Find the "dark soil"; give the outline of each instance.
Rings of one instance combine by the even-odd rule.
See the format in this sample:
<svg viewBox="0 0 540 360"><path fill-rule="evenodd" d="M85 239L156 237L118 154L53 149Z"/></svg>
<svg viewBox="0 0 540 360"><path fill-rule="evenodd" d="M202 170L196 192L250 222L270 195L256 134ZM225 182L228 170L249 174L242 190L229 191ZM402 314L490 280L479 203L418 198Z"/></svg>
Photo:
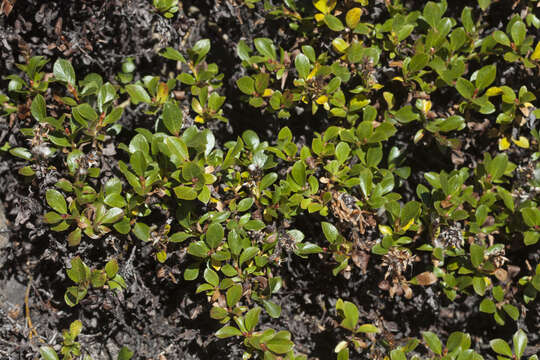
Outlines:
<svg viewBox="0 0 540 360"><path fill-rule="evenodd" d="M243 348L236 339L220 340L212 335L220 325L208 316L210 306L203 295L195 295L197 283L183 281L181 274L188 261L184 250L177 250L165 264L159 264L152 258L150 246L112 236L71 249L42 222L44 189L57 180L57 174L48 173L39 184L29 184L16 173L21 163L10 156L0 155L0 204L4 205L7 223L0 222L0 359L35 359L40 345L58 343L61 331L77 318L85 324L80 340L84 349L96 359L115 359L120 347L125 345L135 352L136 359L241 359ZM235 82L243 73L236 52L236 42L265 36L289 50L295 42L295 33L282 21L261 18L258 12L234 4L242 1L184 1L182 11L169 21L154 11L149 0L98 0L62 1L17 0L9 16L0 15L0 75L20 72L15 66L30 55L43 55L51 59L48 69L57 57L70 59L79 76L95 71L113 83L123 59L133 57L137 66L136 79L148 74L164 75L174 70L173 64L156 55L156 50L169 46L182 50L204 37L212 40L211 58L225 75L223 94L227 96L226 116L231 123L214 125L219 142L234 139L246 129L255 129L263 139L272 139L283 124L240 101ZM278 275L283 277L284 287L275 300L282 305L282 315L278 320L263 319L277 328L289 329L299 352L308 354L310 359L333 359L335 346L346 335L335 327L335 302L340 297L359 304L362 321L374 323L384 329L385 337L396 344L404 343L409 337L421 337L421 331L432 330L444 338L455 330L470 332L477 350L489 348L483 340L499 337L509 338L518 327L526 330L533 350L540 342L540 304L536 301L520 309L528 315L504 327L496 327L488 315L477 312L480 297L470 296L450 302L434 288L415 287L411 301L398 296L392 299L377 286L384 276L383 268L372 266L369 275L354 270L349 278L331 276L332 264L315 256L307 259L287 258ZM118 297L94 292L73 309L65 304L63 294L69 282L65 274L66 264L78 254L91 266L102 266L109 256L118 257L128 288ZM453 153L432 143L407 146L413 172L412 181L403 188L404 195L413 194L417 183L423 182L422 172L454 169ZM288 123L299 142L310 142L313 132L324 130L330 123L321 113L312 118L307 111ZM462 149L464 166L474 166L482 157L488 141L475 134L476 142L466 143ZM308 241L321 236L317 220L299 217L294 225L306 235ZM506 20L510 3L498 1L485 20L497 26ZM21 144L23 138L0 118L0 143ZM123 120L127 139L136 127L149 125L149 119L136 117L128 110ZM507 255L511 260L527 258L531 264L539 262L539 250L538 246ZM383 22L388 15L379 1L369 7L374 21ZM514 163L524 163L531 154L524 151L512 154ZM457 17L468 2L459 1L448 10ZM395 139L396 144L407 144L416 129ZM506 65L509 69L507 81L520 83L520 77ZM27 322L30 318L38 336L31 336ZM539 83L526 85L538 96ZM423 2L415 1L406 6L422 9ZM421 268L430 260L422 259L415 266ZM362 355L353 352L352 359L363 359ZM1 89L6 89L7 81L0 80ZM433 94L445 99L447 94Z"/></svg>

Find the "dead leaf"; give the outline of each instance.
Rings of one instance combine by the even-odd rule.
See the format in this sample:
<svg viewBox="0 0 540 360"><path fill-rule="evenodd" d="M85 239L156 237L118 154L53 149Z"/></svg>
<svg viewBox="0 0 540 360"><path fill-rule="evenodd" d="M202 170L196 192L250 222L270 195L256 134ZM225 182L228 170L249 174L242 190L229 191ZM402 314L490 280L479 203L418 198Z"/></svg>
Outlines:
<svg viewBox="0 0 540 360"><path fill-rule="evenodd" d="M418 283L418 285L424 286L428 286L433 284L437 282L437 278L433 272L426 271L416 276L416 279Z"/></svg>

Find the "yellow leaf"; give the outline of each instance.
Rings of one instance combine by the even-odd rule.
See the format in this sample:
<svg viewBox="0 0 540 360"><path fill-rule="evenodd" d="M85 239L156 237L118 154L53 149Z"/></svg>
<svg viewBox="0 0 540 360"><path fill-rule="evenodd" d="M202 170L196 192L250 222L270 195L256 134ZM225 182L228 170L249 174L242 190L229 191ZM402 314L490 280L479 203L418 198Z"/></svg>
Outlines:
<svg viewBox="0 0 540 360"><path fill-rule="evenodd" d="M324 18L324 14L318 13L314 15L315 20L319 23L322 22Z"/></svg>
<svg viewBox="0 0 540 360"><path fill-rule="evenodd" d="M337 38L335 38L332 42L332 44L335 50L340 53L344 53L349 46L349 44L343 39L339 37Z"/></svg>
<svg viewBox="0 0 540 360"><path fill-rule="evenodd" d="M372 88L376 90L379 90L383 88L384 86L384 85L377 83L376 83L372 85Z"/></svg>
<svg viewBox="0 0 540 360"><path fill-rule="evenodd" d="M512 139L512 143L513 142L518 146L522 148L527 149L529 148L529 142L527 138L523 136L519 136L521 137L517 140L516 139Z"/></svg>
<svg viewBox="0 0 540 360"><path fill-rule="evenodd" d="M356 28L360 20L360 18L362 14L362 9L356 7L349 10L346 15L346 23L349 28L352 29Z"/></svg>
<svg viewBox="0 0 540 360"><path fill-rule="evenodd" d="M431 101L426 100L422 100L422 110L424 114L427 114L430 110L432 106L432 105Z"/></svg>
<svg viewBox="0 0 540 360"><path fill-rule="evenodd" d="M381 233L382 234L386 236L387 235L392 235L392 230L389 226L385 225L379 225L379 230Z"/></svg>
<svg viewBox="0 0 540 360"><path fill-rule="evenodd" d="M414 218L410 220L408 224L407 224L401 229L404 231L408 230L414 223Z"/></svg>
<svg viewBox="0 0 540 360"><path fill-rule="evenodd" d="M320 105L324 104L328 102L328 97L325 95L324 95L320 96L320 97L316 99L316 103Z"/></svg>
<svg viewBox="0 0 540 360"><path fill-rule="evenodd" d="M492 87L488 89L485 94L489 97L498 95L502 93L502 89L499 87Z"/></svg>
<svg viewBox="0 0 540 360"><path fill-rule="evenodd" d="M398 76L395 77L391 79L394 80L402 82L404 81L402 77Z"/></svg>
<svg viewBox="0 0 540 360"><path fill-rule="evenodd" d="M266 89L265 89L262 96L264 97L268 97L272 96L273 92L273 90L268 88Z"/></svg>
<svg viewBox="0 0 540 360"><path fill-rule="evenodd" d="M536 46L534 52L531 54L530 59L533 60L539 60L540 58L540 41L539 41Z"/></svg>
<svg viewBox="0 0 540 360"><path fill-rule="evenodd" d="M203 118L201 116L197 115L195 119L195 122L200 123L201 123L201 124L205 122Z"/></svg>
<svg viewBox="0 0 540 360"><path fill-rule="evenodd" d="M313 69L309 75L307 76L307 80L308 80L314 77L320 68L320 64L316 63Z"/></svg>
<svg viewBox="0 0 540 360"><path fill-rule="evenodd" d="M508 149L510 145L510 143L506 137L504 137L499 139L498 144L499 150L502 151Z"/></svg>
<svg viewBox="0 0 540 360"><path fill-rule="evenodd" d="M317 10L324 14L328 14L335 8L337 1L338 0L313 0L313 4Z"/></svg>

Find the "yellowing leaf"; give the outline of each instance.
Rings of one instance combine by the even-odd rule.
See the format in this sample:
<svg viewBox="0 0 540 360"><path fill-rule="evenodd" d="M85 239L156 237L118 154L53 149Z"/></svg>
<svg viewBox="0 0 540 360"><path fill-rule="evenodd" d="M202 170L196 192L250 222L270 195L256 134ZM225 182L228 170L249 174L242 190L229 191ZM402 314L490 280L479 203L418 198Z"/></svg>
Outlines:
<svg viewBox="0 0 540 360"><path fill-rule="evenodd" d="M414 218L410 220L402 229L404 231L408 230L414 223Z"/></svg>
<svg viewBox="0 0 540 360"><path fill-rule="evenodd" d="M201 116L197 115L195 119L195 122L199 123L203 123L205 122L203 118Z"/></svg>
<svg viewBox="0 0 540 360"><path fill-rule="evenodd" d="M262 96L264 97L268 97L272 96L273 92L273 90L268 88L266 89L265 89Z"/></svg>
<svg viewBox="0 0 540 360"><path fill-rule="evenodd" d="M499 87L491 87L484 93L489 97L498 95L502 93L502 89Z"/></svg>
<svg viewBox="0 0 540 360"><path fill-rule="evenodd" d="M398 76L395 77L391 79L394 80L402 82L404 81L402 77Z"/></svg>
<svg viewBox="0 0 540 360"><path fill-rule="evenodd" d="M344 53L349 46L349 43L342 39L343 38L337 37L339 38L335 38L332 42L332 44L335 50L340 53Z"/></svg>
<svg viewBox="0 0 540 360"><path fill-rule="evenodd" d="M324 19L324 14L318 13L317 12L314 17L317 22L319 23L323 21Z"/></svg>
<svg viewBox="0 0 540 360"><path fill-rule="evenodd" d="M512 143L513 142L518 146L522 148L527 149L529 148L529 142L527 138L523 136L520 136L518 140L514 139L512 139Z"/></svg>
<svg viewBox="0 0 540 360"><path fill-rule="evenodd" d="M508 149L510 145L510 143L507 138L503 137L505 138L500 138L498 142L498 146L500 151L502 151Z"/></svg>
<svg viewBox="0 0 540 360"><path fill-rule="evenodd" d="M374 83L372 86L373 89L378 90L382 89L385 86L383 85L378 83Z"/></svg>
<svg viewBox="0 0 540 360"><path fill-rule="evenodd" d="M531 54L530 59L533 60L539 60L540 58L540 41L539 41L536 46L534 52Z"/></svg>
<svg viewBox="0 0 540 360"><path fill-rule="evenodd" d="M349 28L352 29L356 28L360 20L360 18L362 14L362 9L356 7L349 10L346 15L346 23Z"/></svg>
<svg viewBox="0 0 540 360"><path fill-rule="evenodd" d="M382 234L386 236L387 235L392 235L392 230L389 226L385 225L379 225L379 230L381 233Z"/></svg>
<svg viewBox="0 0 540 360"><path fill-rule="evenodd" d="M324 95L320 96L320 97L316 99L316 103L320 105L323 104L327 103L328 101L328 97L325 95Z"/></svg>
<svg viewBox="0 0 540 360"><path fill-rule="evenodd" d="M422 100L422 110L424 114L427 114L430 110L432 106L432 105L431 101L426 100Z"/></svg>
<svg viewBox="0 0 540 360"><path fill-rule="evenodd" d="M317 10L324 14L328 14L335 8L337 1L338 0L313 0L313 4Z"/></svg>
<svg viewBox="0 0 540 360"><path fill-rule="evenodd" d="M307 76L307 80L308 80L314 77L319 70L320 68L320 64L316 63L313 69L309 75Z"/></svg>

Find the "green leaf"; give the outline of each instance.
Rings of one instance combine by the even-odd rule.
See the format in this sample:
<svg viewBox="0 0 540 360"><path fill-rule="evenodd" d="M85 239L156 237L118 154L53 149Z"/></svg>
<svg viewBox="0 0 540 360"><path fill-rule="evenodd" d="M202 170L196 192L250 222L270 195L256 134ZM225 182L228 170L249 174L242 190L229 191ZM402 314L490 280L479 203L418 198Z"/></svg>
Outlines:
<svg viewBox="0 0 540 360"><path fill-rule="evenodd" d="M492 300L488 298L484 298L480 304L479 308L481 312L491 314L495 313L496 309L496 305L495 304Z"/></svg>
<svg viewBox="0 0 540 360"><path fill-rule="evenodd" d="M356 305L351 302L347 301L346 300L343 304L343 308L342 309L344 314L344 318L341 323L341 326L351 331L354 331L358 322L359 317L359 313L357 308Z"/></svg>
<svg viewBox="0 0 540 360"><path fill-rule="evenodd" d="M407 123L411 122L420 118L420 115L414 112L413 113L412 106L408 105L395 112L393 112L393 114L396 120L402 123Z"/></svg>
<svg viewBox="0 0 540 360"><path fill-rule="evenodd" d="M143 86L136 84L130 84L125 86L125 88L128 93L130 96L132 102L135 106L141 102L147 103L151 103L151 99L148 93L144 88Z"/></svg>
<svg viewBox="0 0 540 360"><path fill-rule="evenodd" d="M123 346L119 352L117 360L130 360L133 356L134 354L135 353L128 348L129 347Z"/></svg>
<svg viewBox="0 0 540 360"><path fill-rule="evenodd" d="M456 84L456 88L459 93L465 98L468 99L472 99L473 96L475 92L475 87L470 81L461 77L457 80Z"/></svg>
<svg viewBox="0 0 540 360"><path fill-rule="evenodd" d="M518 360L519 359L523 356L523 354L527 346L528 339L526 333L521 329L519 329L513 336L513 342L514 352Z"/></svg>
<svg viewBox="0 0 540 360"><path fill-rule="evenodd" d="M299 160L300 161L296 161L292 168L291 173L292 176L294 180L298 185L303 186L305 185L307 179L306 176L306 167L303 161Z"/></svg>
<svg viewBox="0 0 540 360"><path fill-rule="evenodd" d="M46 346L42 346L39 351L41 356L43 360L59 360L59 358L56 352L52 347Z"/></svg>
<svg viewBox="0 0 540 360"><path fill-rule="evenodd" d="M168 59L183 62L181 63L186 63L186 61L184 57L181 53L174 49L170 47L168 47L159 55L161 56Z"/></svg>
<svg viewBox="0 0 540 360"><path fill-rule="evenodd" d="M70 262L71 267L66 270L67 275L72 281L76 283L80 283L84 282L89 279L90 273L90 269L83 263L79 256L73 258Z"/></svg>
<svg viewBox="0 0 540 360"><path fill-rule="evenodd" d="M493 351L494 351L499 354L512 358L513 355L510 346L502 339L494 339L490 341L490 345Z"/></svg>
<svg viewBox="0 0 540 360"><path fill-rule="evenodd" d="M519 317L519 310L514 306L510 304L507 304L503 305L503 309L515 322Z"/></svg>
<svg viewBox="0 0 540 360"><path fill-rule="evenodd" d="M27 160L31 160L32 158L32 153L28 150L25 148L20 147L16 147L11 149L10 148L9 152L11 155Z"/></svg>
<svg viewBox="0 0 540 360"><path fill-rule="evenodd" d="M54 64L53 68L53 72L56 79L62 81L66 82L74 87L76 81L75 72L70 62L64 59L58 59Z"/></svg>
<svg viewBox="0 0 540 360"><path fill-rule="evenodd" d="M400 349L395 349L390 352L390 359L393 360L407 360L406 357L405 353Z"/></svg>
<svg viewBox="0 0 540 360"><path fill-rule="evenodd" d="M336 147L335 153L336 157L336 158L340 163L344 163L348 158L350 154L351 150L349 145L345 142L340 142Z"/></svg>
<svg viewBox="0 0 540 360"><path fill-rule="evenodd" d="M242 334L239 329L236 328L232 326L224 326L216 332L215 336L221 339L228 338L234 336L241 336Z"/></svg>
<svg viewBox="0 0 540 360"><path fill-rule="evenodd" d="M256 48L262 55L267 57L273 60L276 60L277 56L276 55L276 50L274 45L271 39L267 38L255 38L254 43Z"/></svg>
<svg viewBox="0 0 540 360"><path fill-rule="evenodd" d="M46 105L45 100L41 94L37 94L34 98L31 104L31 113L34 118L38 121L41 122L45 121L46 116Z"/></svg>
<svg viewBox="0 0 540 360"><path fill-rule="evenodd" d="M143 177L145 172L147 168L147 163L144 155L142 151L136 151L130 155L130 163L136 175L140 177Z"/></svg>
<svg viewBox="0 0 540 360"><path fill-rule="evenodd" d="M113 207L107 211L101 220L102 225L103 224L111 224L116 222L123 218L125 212L121 209L116 207Z"/></svg>
<svg viewBox="0 0 540 360"><path fill-rule="evenodd" d="M244 250L240 256L239 261L239 265L241 265L246 262L250 260L259 252L259 248L257 247L249 247L245 249Z"/></svg>
<svg viewBox="0 0 540 360"><path fill-rule="evenodd" d="M292 350L294 344L293 344L291 340L283 338L277 338L275 337L266 342L266 346L267 346L269 350L277 354L285 354L291 350Z"/></svg>
<svg viewBox="0 0 540 360"><path fill-rule="evenodd" d="M492 180L496 180L503 176L506 170L508 163L508 156L505 154L499 154L486 165L486 169L489 175L490 174Z"/></svg>
<svg viewBox="0 0 540 360"><path fill-rule="evenodd" d="M480 7L483 11L487 10L487 9L491 3L491 0L478 0L478 3Z"/></svg>
<svg viewBox="0 0 540 360"><path fill-rule="evenodd" d="M106 263L105 267L105 271L107 275L108 278L111 279L115 277L118 272L119 268L118 263L116 259L112 259Z"/></svg>
<svg viewBox="0 0 540 360"><path fill-rule="evenodd" d="M228 307L233 308L238 302L241 298L242 297L243 289L241 285L237 284L235 284L228 289L226 293L226 297L227 305Z"/></svg>
<svg viewBox="0 0 540 360"><path fill-rule="evenodd" d="M408 66L408 70L410 73L414 73L421 70L422 69L427 65L429 61L429 57L427 54L423 53L418 53L412 57Z"/></svg>
<svg viewBox="0 0 540 360"><path fill-rule="evenodd" d="M261 191L264 190L274 183L278 178L278 177L277 173L273 172L264 176L261 180L260 185L259 183L259 188Z"/></svg>
<svg viewBox="0 0 540 360"><path fill-rule="evenodd" d="M325 14L323 19L324 23L333 31L339 32L344 30L345 28L341 20L335 16L329 14Z"/></svg>
<svg viewBox="0 0 540 360"><path fill-rule="evenodd" d="M310 72L310 62L307 56L301 53L300 53L296 56L295 61L295 67L299 74L300 78L305 79L307 78Z"/></svg>
<svg viewBox="0 0 540 360"><path fill-rule="evenodd" d="M433 28L437 28L437 26L443 14L443 13L439 5L431 1L425 5L425 6L423 10L423 16L427 23Z"/></svg>
<svg viewBox="0 0 540 360"><path fill-rule="evenodd" d="M503 32L499 30L497 30L493 32L493 37L495 40L497 42L501 44L509 47L511 45L510 40L507 35Z"/></svg>
<svg viewBox="0 0 540 360"><path fill-rule="evenodd" d="M415 201L410 201L401 209L400 214L400 225L402 228L406 226L420 214L421 205L419 202Z"/></svg>
<svg viewBox="0 0 540 360"><path fill-rule="evenodd" d="M245 76L239 79L238 79L236 83L238 87L244 94L249 95L253 95L255 92L255 81L249 76Z"/></svg>
<svg viewBox="0 0 540 360"><path fill-rule="evenodd" d="M187 252L191 255L197 257L204 258L208 257L209 250L205 243L201 241L196 241L198 242L193 242L189 244Z"/></svg>
<svg viewBox="0 0 540 360"><path fill-rule="evenodd" d="M197 191L191 187L186 186L182 185L179 185L173 189L176 195L179 199L186 200L193 200L197 198Z"/></svg>
<svg viewBox="0 0 540 360"><path fill-rule="evenodd" d="M244 318L244 324L248 332L252 332L255 327L259 321L260 311L261 313L261 309L260 307L256 307L251 309L246 313L246 314Z"/></svg>
<svg viewBox="0 0 540 360"><path fill-rule="evenodd" d="M470 245L470 248L471 262L474 267L477 268L484 262L484 247L481 246L474 243Z"/></svg>
<svg viewBox="0 0 540 360"><path fill-rule="evenodd" d="M493 64L492 65L488 65L481 68L478 72L476 76L475 84L477 89L482 90L486 88L490 85L492 84L496 77L496 66L497 65Z"/></svg>
<svg viewBox="0 0 540 360"><path fill-rule="evenodd" d="M517 20L512 26L510 32L512 39L516 46L520 46L524 41L526 36L527 30L527 28L524 22L520 20Z"/></svg>
<svg viewBox="0 0 540 360"><path fill-rule="evenodd" d="M224 237L224 230L222 226L220 224L216 223L211 223L213 224L210 224L206 232L206 243L209 245L211 249L214 249L218 247Z"/></svg>
<svg viewBox="0 0 540 360"><path fill-rule="evenodd" d="M254 203L254 199L252 198L247 198L243 199L238 203L236 211L239 212L244 212L250 209Z"/></svg>
<svg viewBox="0 0 540 360"><path fill-rule="evenodd" d="M525 223L530 227L540 226L540 209L539 209L535 207L526 207L521 209L522 216Z"/></svg>
<svg viewBox="0 0 540 360"><path fill-rule="evenodd" d="M137 222L134 226L132 230L133 234L139 239L144 242L145 242L149 241L150 237L150 227L147 225L143 223L139 222Z"/></svg>
<svg viewBox="0 0 540 360"><path fill-rule="evenodd" d="M203 274L204 279L210 284L214 287L218 287L219 285L219 277L216 272L208 268L206 268Z"/></svg>
<svg viewBox="0 0 540 360"><path fill-rule="evenodd" d="M437 336L437 335L432 332L426 331L428 332L422 332L422 336L428 347L431 351L437 355L441 355L442 353L442 344L440 340Z"/></svg>
<svg viewBox="0 0 540 360"><path fill-rule="evenodd" d="M207 55L210 50L211 46L210 40L208 39L202 39L196 42L191 50L192 51L198 55L197 62L201 60L202 60L203 57Z"/></svg>
<svg viewBox="0 0 540 360"><path fill-rule="evenodd" d="M363 324L358 327L356 331L358 333L379 333L380 331L377 327L371 324Z"/></svg>
<svg viewBox="0 0 540 360"><path fill-rule="evenodd" d="M178 136L182 127L183 116L181 111L177 104L171 102L167 102L164 106L163 111L163 122L168 131L173 135Z"/></svg>
<svg viewBox="0 0 540 360"><path fill-rule="evenodd" d="M46 199L49 206L59 213L62 214L67 214L67 205L64 197L61 193L56 190L52 189L48 189L46 193Z"/></svg>
<svg viewBox="0 0 540 360"><path fill-rule="evenodd" d="M265 309L269 316L276 319L280 317L281 313L281 306L271 301L264 299L263 302Z"/></svg>
<svg viewBox="0 0 540 360"><path fill-rule="evenodd" d="M330 243L334 243L338 236L339 235L338 231L335 226L330 223L326 222L322 222L321 224L323 232L326 238Z"/></svg>

